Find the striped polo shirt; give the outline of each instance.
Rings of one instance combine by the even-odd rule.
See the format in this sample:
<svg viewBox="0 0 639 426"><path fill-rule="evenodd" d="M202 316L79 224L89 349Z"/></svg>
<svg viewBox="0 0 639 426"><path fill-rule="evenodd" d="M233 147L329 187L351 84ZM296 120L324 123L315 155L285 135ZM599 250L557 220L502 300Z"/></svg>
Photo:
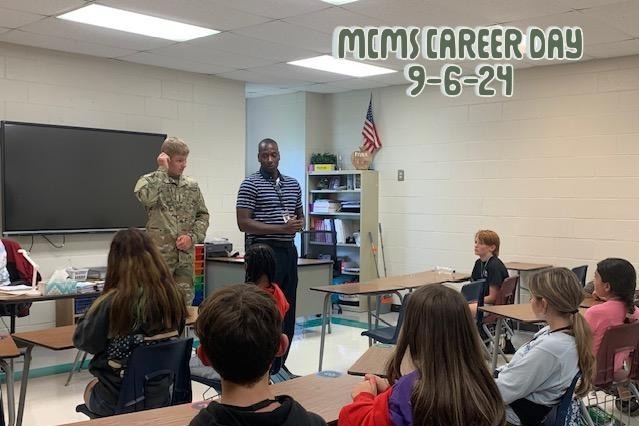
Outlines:
<svg viewBox="0 0 639 426"><path fill-rule="evenodd" d="M293 216L298 209L302 209L301 187L297 181L292 177L279 174L279 184L271 178L267 172L261 170L245 178L239 189L237 198L236 207L250 210L252 219L268 224L284 224L284 215ZM296 234L274 234L258 235L247 233L248 239L253 243L268 240L287 242L292 242Z"/></svg>

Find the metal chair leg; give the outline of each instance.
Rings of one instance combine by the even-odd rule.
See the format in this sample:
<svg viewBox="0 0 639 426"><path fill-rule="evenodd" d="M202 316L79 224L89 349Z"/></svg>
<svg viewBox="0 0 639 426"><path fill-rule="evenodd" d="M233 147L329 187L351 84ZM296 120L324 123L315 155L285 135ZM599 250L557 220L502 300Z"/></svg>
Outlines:
<svg viewBox="0 0 639 426"><path fill-rule="evenodd" d="M72 377L76 370L80 372L82 365L86 359L87 353L81 350L78 350L75 357L74 362L67 378L67 380L64 386L68 386L72 378ZM82 361L80 361L80 360L82 356Z"/></svg>

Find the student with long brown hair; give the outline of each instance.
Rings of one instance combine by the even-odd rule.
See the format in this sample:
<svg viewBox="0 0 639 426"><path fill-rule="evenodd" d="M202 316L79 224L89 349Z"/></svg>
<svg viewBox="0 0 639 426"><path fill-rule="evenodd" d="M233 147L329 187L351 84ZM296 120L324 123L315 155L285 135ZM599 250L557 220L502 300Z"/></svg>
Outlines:
<svg viewBox="0 0 639 426"><path fill-rule="evenodd" d="M574 393L579 397L583 397L591 387L595 366L595 361L592 351L592 331L578 309L584 297L581 286L573 272L565 268L552 268L538 273L532 276L529 285L532 309L537 315L545 320L548 325L538 332L531 341L519 348L509 363L498 369L496 383L507 406L507 422L513 425L540 425L553 406L557 404L577 373L581 371L581 380Z"/></svg>
<svg viewBox="0 0 639 426"><path fill-rule="evenodd" d="M126 367L126 362L133 349L146 341L169 339L180 335L185 325L186 309L184 299L158 249L144 232L135 229L117 231L112 241L108 258L106 280L103 294L98 298L78 324L74 334L74 347L95 355L90 362L90 371L96 378L87 385L84 396L87 407L98 416L112 415L117 404L121 382L121 373Z"/></svg>
<svg viewBox="0 0 639 426"><path fill-rule="evenodd" d="M387 368L388 382L374 375L367 375L365 380L355 388L352 394L354 402L342 408L339 418L339 426L363 425L392 426L414 425L419 426L499 426L505 423L505 409L497 388L486 366L478 333L466 301L457 291L443 286L431 285L422 287L413 292L407 302L405 318L395 352ZM400 369L404 356L409 356L416 369L412 372L403 376Z"/></svg>

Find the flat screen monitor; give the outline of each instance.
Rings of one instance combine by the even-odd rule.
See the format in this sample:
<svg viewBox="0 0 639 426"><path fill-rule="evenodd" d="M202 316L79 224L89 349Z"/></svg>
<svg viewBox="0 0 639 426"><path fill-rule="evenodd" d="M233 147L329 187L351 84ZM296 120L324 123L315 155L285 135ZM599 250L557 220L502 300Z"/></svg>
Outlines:
<svg viewBox="0 0 639 426"><path fill-rule="evenodd" d="M133 194L133 190L139 176L157 169L156 159L166 135L158 134L2 121L0 130L2 194L2 230L4 235L37 234L57 234L95 232L109 232L130 227L145 227L146 211Z"/></svg>

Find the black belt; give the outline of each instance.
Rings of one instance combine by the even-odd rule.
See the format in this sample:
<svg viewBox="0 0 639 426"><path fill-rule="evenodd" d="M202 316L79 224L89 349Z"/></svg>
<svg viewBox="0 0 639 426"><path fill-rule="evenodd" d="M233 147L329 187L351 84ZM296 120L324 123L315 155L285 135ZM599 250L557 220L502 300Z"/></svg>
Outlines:
<svg viewBox="0 0 639 426"><path fill-rule="evenodd" d="M268 240L254 240L253 243L258 244L258 243L265 244L273 248L290 248L294 246L294 245L293 241Z"/></svg>

